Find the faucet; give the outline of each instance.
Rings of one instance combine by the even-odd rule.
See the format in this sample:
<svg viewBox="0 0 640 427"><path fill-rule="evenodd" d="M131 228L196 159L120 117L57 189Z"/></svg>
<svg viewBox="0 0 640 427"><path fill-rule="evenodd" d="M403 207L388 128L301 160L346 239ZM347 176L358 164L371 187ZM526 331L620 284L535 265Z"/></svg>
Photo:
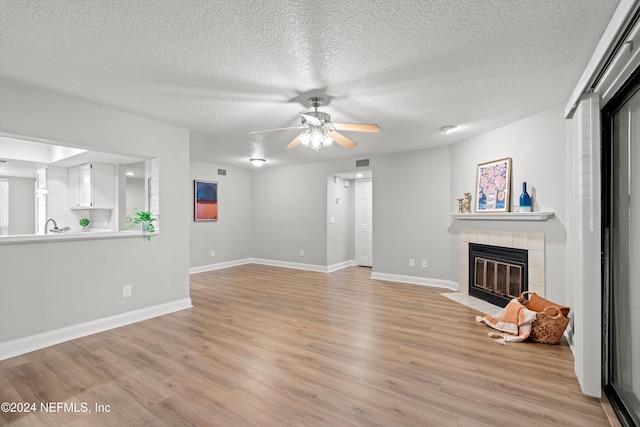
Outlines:
<svg viewBox="0 0 640 427"><path fill-rule="evenodd" d="M45 232L45 234L48 234L48 230L49 231L47 227L49 222L53 222L54 228L51 230L50 231L54 232L58 232L58 227L56 221L52 218L51 218L46 221L44 226Z"/></svg>

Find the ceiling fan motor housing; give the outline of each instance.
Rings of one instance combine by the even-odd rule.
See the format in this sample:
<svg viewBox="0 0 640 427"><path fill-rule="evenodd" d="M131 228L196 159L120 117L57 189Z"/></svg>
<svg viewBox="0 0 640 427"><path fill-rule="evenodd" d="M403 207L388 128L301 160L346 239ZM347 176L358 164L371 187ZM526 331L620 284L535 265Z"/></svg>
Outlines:
<svg viewBox="0 0 640 427"><path fill-rule="evenodd" d="M321 123L330 123L330 115L326 113L318 111L310 111L310 112L303 113L305 114L319 119ZM303 127L307 125L307 121L305 117L303 115L301 119Z"/></svg>

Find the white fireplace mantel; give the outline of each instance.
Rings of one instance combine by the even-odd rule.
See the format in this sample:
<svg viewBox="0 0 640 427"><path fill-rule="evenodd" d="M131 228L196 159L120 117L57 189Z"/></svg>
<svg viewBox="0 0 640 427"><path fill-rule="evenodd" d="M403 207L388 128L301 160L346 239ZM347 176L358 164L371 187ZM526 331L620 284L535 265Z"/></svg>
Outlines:
<svg viewBox="0 0 640 427"><path fill-rule="evenodd" d="M492 212L490 213L450 213L449 215L456 220L497 220L502 221L506 220L517 221L545 221L553 216L555 212L508 212L496 213Z"/></svg>

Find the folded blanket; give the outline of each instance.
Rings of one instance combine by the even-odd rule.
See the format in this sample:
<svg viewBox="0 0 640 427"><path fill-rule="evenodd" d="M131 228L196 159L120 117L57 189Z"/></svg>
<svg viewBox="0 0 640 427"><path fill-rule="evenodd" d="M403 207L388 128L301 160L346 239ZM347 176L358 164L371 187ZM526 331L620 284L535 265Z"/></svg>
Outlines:
<svg viewBox="0 0 640 427"><path fill-rule="evenodd" d="M528 309L517 301L517 299L512 299L507 306L494 316L476 316L476 322L483 322L487 325L503 333L490 332L488 335L499 339L495 341L506 346L506 342L521 342L528 338L530 334L533 321L535 321L537 313Z"/></svg>

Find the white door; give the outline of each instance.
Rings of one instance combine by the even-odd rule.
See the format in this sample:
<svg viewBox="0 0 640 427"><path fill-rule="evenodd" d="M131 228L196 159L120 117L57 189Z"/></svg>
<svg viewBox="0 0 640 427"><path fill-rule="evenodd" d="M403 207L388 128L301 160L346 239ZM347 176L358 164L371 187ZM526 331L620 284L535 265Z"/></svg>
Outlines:
<svg viewBox="0 0 640 427"><path fill-rule="evenodd" d="M356 180L356 264L360 266L365 266L372 267L373 263L372 244L372 179L365 180Z"/></svg>

